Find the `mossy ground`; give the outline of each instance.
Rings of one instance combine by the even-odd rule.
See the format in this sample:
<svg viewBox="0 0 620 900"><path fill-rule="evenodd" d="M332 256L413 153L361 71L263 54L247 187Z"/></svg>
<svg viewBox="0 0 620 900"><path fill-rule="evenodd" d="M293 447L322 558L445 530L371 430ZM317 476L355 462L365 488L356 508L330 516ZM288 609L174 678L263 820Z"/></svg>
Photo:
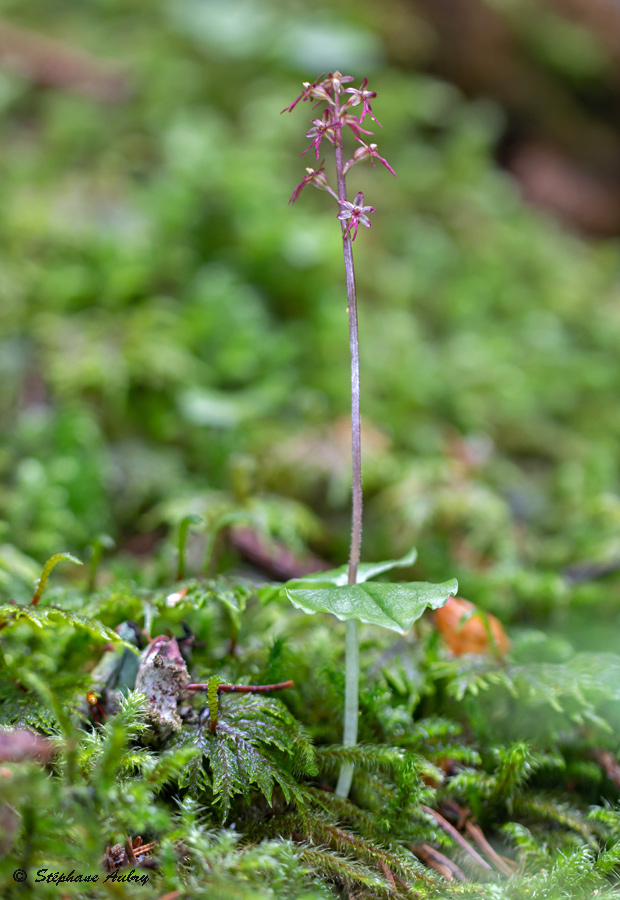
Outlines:
<svg viewBox="0 0 620 900"><path fill-rule="evenodd" d="M451 86L393 62L396 11L390 6L380 32L370 2L302 8L285 0L243 3L225 15L218 3L95 1L83 4L2 4L9 19L115 63L127 90L106 100L39 83L29 70L0 72L0 115L3 122L0 301L0 480L0 721L46 734L57 749L48 759L0 763L1 895L59 896L58 885L33 882L37 871L100 873L98 885L64 884L65 896L262 898L393 897L567 898L620 896L616 865L620 850L618 751L620 582L615 570L620 553L618 241L581 241L529 209L494 160L503 120L495 106L467 101ZM344 634L339 621L298 613L240 553L234 528L247 527L270 547L340 565L347 557L349 492L347 328L337 222L318 191L290 209L286 203L301 174L305 119L278 115L307 81L329 66L374 80L379 146L400 177L389 181L369 168L351 181L378 210L358 253L365 459L365 559L394 558L418 546L415 580L458 578L461 594L500 619L511 641L510 653L452 656L428 615L403 639L369 628L362 629L360 748L341 749ZM264 684L294 679L295 688L272 697L221 697L217 730L211 732L203 694L185 703L182 729L153 744L144 699L131 693L134 650L118 645L123 705L96 724L86 702L107 644L128 621L144 636L174 635L185 651L192 680ZM140 838L153 845L147 884L103 881L104 849ZM60 564L36 608L28 605L45 559L67 549L86 561L86 570ZM357 767L350 802L333 795L339 766L348 757ZM189 526L184 573L178 578L178 528L186 516ZM29 873L24 886L11 877L19 866ZM340 58L325 60L328 38ZM480 833L500 857L480 847Z"/></svg>

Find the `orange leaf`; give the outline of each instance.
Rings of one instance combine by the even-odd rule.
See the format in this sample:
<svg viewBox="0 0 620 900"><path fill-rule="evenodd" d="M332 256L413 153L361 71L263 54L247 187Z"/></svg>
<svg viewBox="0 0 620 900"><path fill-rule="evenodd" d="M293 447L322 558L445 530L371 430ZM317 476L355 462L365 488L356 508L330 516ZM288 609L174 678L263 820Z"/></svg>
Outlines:
<svg viewBox="0 0 620 900"><path fill-rule="evenodd" d="M449 597L446 604L435 611L435 622L440 633L450 649L456 656L468 653L483 654L495 651L503 656L509 649L510 642L499 620L491 614L478 611L476 606L462 597Z"/></svg>

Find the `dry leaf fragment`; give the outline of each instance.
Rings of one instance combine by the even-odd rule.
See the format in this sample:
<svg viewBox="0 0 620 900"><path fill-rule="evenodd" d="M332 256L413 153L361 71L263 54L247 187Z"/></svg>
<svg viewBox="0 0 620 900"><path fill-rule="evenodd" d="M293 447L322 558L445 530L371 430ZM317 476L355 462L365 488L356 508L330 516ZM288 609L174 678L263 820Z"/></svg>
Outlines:
<svg viewBox="0 0 620 900"><path fill-rule="evenodd" d="M176 708L184 686L190 681L186 665L175 639L164 636L157 636L143 652L136 680L136 690L145 693L149 704L149 721L157 737L163 739L181 728L181 720Z"/></svg>
<svg viewBox="0 0 620 900"><path fill-rule="evenodd" d="M472 603L462 597L449 597L445 605L435 611L435 621L438 629L451 651L456 655L462 655L467 653L480 654L496 652L503 656L510 649L510 643L502 625L496 617L480 610Z"/></svg>

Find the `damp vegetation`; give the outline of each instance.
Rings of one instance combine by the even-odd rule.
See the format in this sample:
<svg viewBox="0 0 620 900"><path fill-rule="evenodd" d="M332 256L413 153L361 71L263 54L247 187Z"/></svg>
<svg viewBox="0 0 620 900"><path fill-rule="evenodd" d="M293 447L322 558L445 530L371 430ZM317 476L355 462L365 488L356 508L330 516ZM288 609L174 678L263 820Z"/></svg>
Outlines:
<svg viewBox="0 0 620 900"><path fill-rule="evenodd" d="M81 582L55 592L50 602L9 604L2 608L2 803L3 877L10 892L12 870L91 873L132 872L148 876L148 883L117 881L122 897L131 893L280 898L379 897L488 897L613 896L620 830L620 774L613 750L620 705L620 656L584 652L560 662L551 643L524 631L507 651L504 629L485 615L477 622L488 639L473 652L450 653L445 637L465 636L475 616L460 609L452 626L423 616L413 633L397 639L387 630L363 625L360 652L360 741L354 746L341 745L342 632L328 620L294 614L272 587L220 576L187 580L163 590L119 582L89 594ZM349 798L334 790L344 763L354 770ZM240 616L239 640L233 652L227 652L230 609Z"/></svg>
<svg viewBox="0 0 620 900"><path fill-rule="evenodd" d="M231 19L215 4L164 2L147 11L137 0L107 0L93 29L92 12L33 1L31 13L8 3L16 23L0 22L0 96L5 194L0 219L4 256L0 287L0 896L132 900L458 900L620 900L620 480L617 399L620 392L617 240L585 241L529 208L496 162L510 136L497 109L403 63L419 32L387 4L381 35L371 0L347 0L302 13L285 0L246 0ZM554 84L593 90L601 74L572 33L575 51L553 65ZM515 8L510 22L549 66L559 12L538 22L536 42ZM324 64L326 43L344 59Z"/></svg>

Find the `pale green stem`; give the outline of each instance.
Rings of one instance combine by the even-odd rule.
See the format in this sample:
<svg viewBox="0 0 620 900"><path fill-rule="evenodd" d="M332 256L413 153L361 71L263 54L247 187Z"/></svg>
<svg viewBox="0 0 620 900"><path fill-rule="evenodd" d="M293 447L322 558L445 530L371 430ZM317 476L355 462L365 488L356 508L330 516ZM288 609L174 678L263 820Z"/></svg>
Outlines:
<svg viewBox="0 0 620 900"><path fill-rule="evenodd" d="M359 660L358 621L349 619L346 623L346 662L345 685L345 707L343 745L347 747L355 746L357 742L358 718ZM347 798L352 780L354 768L353 763L346 762L341 765L336 791L336 795Z"/></svg>
<svg viewBox="0 0 620 900"><path fill-rule="evenodd" d="M357 583L357 570L360 559L362 531L361 419L360 404L360 374L356 287L351 236L345 236L346 223L342 221L343 246L348 304L351 366L351 423L352 445L352 521L348 579L350 585ZM354 619L346 622L346 655L344 727L343 746L355 746L357 741L359 677L359 656L358 623ZM346 183L341 128L336 128L334 142L339 201L346 201ZM341 797L348 797L353 774L353 764L343 763L339 776L336 792ZM336 90L334 98L336 119L340 111L339 97Z"/></svg>

